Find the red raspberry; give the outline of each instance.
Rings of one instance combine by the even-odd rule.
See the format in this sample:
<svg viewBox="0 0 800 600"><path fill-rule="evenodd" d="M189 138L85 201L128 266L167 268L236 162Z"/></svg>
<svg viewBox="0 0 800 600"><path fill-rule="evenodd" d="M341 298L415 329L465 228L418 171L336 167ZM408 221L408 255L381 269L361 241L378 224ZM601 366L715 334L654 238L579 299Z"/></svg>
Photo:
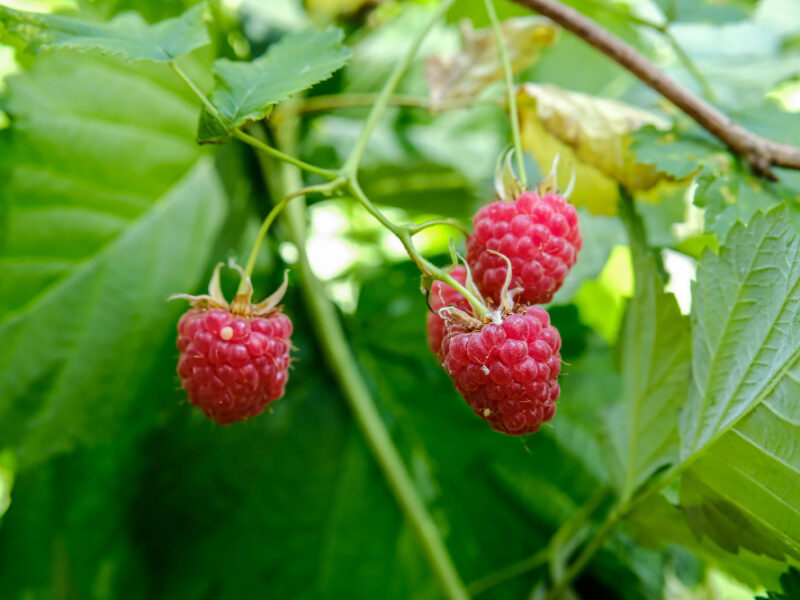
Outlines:
<svg viewBox="0 0 800 600"><path fill-rule="evenodd" d="M260 414L269 403L283 396L288 376L290 341L292 326L290 319L280 311L266 317L247 318L233 315L226 310L215 308L210 309L192 308L179 320L177 346L181 353L178 365L178 373L191 403L200 408L206 416L222 424L228 424Z"/></svg>
<svg viewBox="0 0 800 600"><path fill-rule="evenodd" d="M206 416L222 424L228 424L260 414L269 403L283 396L288 376L290 341L292 323L288 316L284 315L278 305L288 286L287 271L282 285L274 294L257 304L250 303L253 290L249 277L235 263L230 264L242 275L242 286L230 305L223 296L220 281L221 262L215 269L209 287L209 295L193 296L180 294L170 297L188 299L193 306L179 320L177 345L180 352L180 357L177 370L191 403L200 408Z"/></svg>
<svg viewBox="0 0 800 600"><path fill-rule="evenodd" d="M472 311L468 301L457 291L446 283L437 280L432 283L429 298L430 311L427 316L427 332L428 342L432 352L438 356L445 331L445 321L439 316L438 312L442 307L453 306L468 313ZM459 264L450 273L453 278L461 284L465 284L466 278L466 268Z"/></svg>
<svg viewBox="0 0 800 600"><path fill-rule="evenodd" d="M556 410L555 402L561 392L557 380L561 365L560 353L561 339L557 329L550 324L549 316L543 308L532 306L522 306L502 319L502 324L488 324L471 331L457 321L447 321L447 332L442 344L443 367L454 380L455 387L477 415L487 421L494 430L511 435L522 435L536 432L542 423L551 420Z"/></svg>
<svg viewBox="0 0 800 600"><path fill-rule="evenodd" d="M506 256L511 262L513 275L510 288L522 288L515 301L525 304L548 303L562 284L569 270L574 264L582 243L575 208L557 193L548 193L541 197L532 190L521 194L513 201L497 201L481 208L473 219L474 230L467 240L467 260L476 284L483 294L498 303L501 289L505 281L507 266L502 257L486 251L493 250Z"/></svg>

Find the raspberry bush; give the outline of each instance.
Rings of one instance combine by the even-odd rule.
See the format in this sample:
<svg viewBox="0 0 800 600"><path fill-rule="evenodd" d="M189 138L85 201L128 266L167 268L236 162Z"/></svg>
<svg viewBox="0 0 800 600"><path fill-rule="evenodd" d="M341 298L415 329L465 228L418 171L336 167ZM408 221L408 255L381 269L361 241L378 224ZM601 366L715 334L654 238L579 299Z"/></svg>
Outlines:
<svg viewBox="0 0 800 600"><path fill-rule="evenodd" d="M0 598L98 598L563 599L794 598L800 554L800 433L795 389L800 376L800 195L795 38L800 19L792 2L519 0L197 2L0 0Z"/></svg>

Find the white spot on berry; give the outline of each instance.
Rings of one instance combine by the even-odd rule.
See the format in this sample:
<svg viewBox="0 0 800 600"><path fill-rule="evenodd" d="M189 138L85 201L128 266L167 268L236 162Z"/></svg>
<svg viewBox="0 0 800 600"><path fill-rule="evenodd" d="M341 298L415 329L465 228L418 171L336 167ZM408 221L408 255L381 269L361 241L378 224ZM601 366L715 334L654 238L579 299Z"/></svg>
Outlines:
<svg viewBox="0 0 800 600"><path fill-rule="evenodd" d="M481 367L484 374L488 376L490 373L490 371L487 365L482 365L482 367ZM486 410L488 410L487 408Z"/></svg>
<svg viewBox="0 0 800 600"><path fill-rule="evenodd" d="M489 417L491 415L491 411L489 408L485 408L483 412L483 416L485 417Z"/></svg>
<svg viewBox="0 0 800 600"><path fill-rule="evenodd" d="M228 326L225 327L220 330L220 337L221 339L226 341L230 340L233 336L233 331L232 327Z"/></svg>

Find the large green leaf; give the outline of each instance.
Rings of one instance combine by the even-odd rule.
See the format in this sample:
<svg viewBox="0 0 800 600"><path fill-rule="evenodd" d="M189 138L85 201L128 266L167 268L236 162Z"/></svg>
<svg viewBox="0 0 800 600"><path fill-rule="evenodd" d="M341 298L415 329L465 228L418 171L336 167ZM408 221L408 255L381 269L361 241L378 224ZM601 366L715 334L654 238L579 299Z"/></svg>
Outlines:
<svg viewBox="0 0 800 600"><path fill-rule="evenodd" d="M222 213L223 195L211 162L202 156L192 141L197 106L173 88L169 71L163 67L139 68L101 57L49 55L36 61L31 72L10 78L6 108L12 124L0 137L4 184L0 193L3 209L0 267L0 371L15 374L0 381L0 438L17 449L23 466L80 443L115 437L134 407L142 376L151 362L151 348L180 307L166 305L165 298L173 292L195 289Z"/></svg>
<svg viewBox="0 0 800 600"><path fill-rule="evenodd" d="M799 322L800 300L800 239L784 207L756 215L748 226L735 225L719 255L707 251L700 264L694 292L693 334L693 385L680 422L682 459L696 461L684 478L682 501L693 526L733 552L740 546L776 557L786 554L800 557L800 488L797 484L800 467L800 449L797 445L800 416L796 404L800 366Z"/></svg>
<svg viewBox="0 0 800 600"><path fill-rule="evenodd" d="M210 42L204 23L204 3L200 3L180 16L150 26L136 13L126 13L107 23L92 23L65 16L22 11L0 6L0 23L22 39L35 51L53 48L66 48L79 51L97 49L106 54L120 55L132 60L170 61Z"/></svg>
<svg viewBox="0 0 800 600"><path fill-rule="evenodd" d="M269 114L273 105L328 78L346 63L350 55L350 50L342 45L343 32L338 29L330 28L323 31L308 30L290 34L269 48L265 54L250 62L235 62L225 59L216 60L213 68L216 79L216 86L211 98L223 121L222 126L227 130L238 127L249 121L260 120ZM219 141L223 133L216 122L204 111L199 136L201 141Z"/></svg>
<svg viewBox="0 0 800 600"><path fill-rule="evenodd" d="M698 269L697 281L693 288L693 383L680 425L682 458L687 459L698 453L733 427L736 422L768 397L787 376L800 355L800 322L797 317L800 309L800 237L790 222L785 207L756 215L747 227L735 225L719 254L706 250Z"/></svg>
<svg viewBox="0 0 800 600"><path fill-rule="evenodd" d="M800 451L797 442L800 438L800 407L796 399L800 396L800 362L793 367L763 402L752 411L707 451L702 457L684 476L681 500L689 520L696 532L707 535L727 550L737 553L741 547L779 560L786 555L800 558Z"/></svg>
<svg viewBox="0 0 800 600"><path fill-rule="evenodd" d="M659 468L677 459L679 442L677 422L679 409L685 400L689 385L690 353L690 337L687 319L682 316L674 296L664 291L664 281L658 272L652 252L634 238L632 245L634 277L634 294L628 306L620 337L623 384L622 400L609 411L607 422L610 446L614 450L609 455L616 486L623 500L629 498L640 485Z"/></svg>

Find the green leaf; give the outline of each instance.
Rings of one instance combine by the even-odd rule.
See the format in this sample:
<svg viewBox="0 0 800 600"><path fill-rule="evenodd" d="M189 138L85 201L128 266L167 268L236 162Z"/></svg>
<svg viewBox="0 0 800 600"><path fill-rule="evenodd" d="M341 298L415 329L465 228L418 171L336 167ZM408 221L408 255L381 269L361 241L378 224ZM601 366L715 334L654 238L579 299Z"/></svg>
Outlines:
<svg viewBox="0 0 800 600"><path fill-rule="evenodd" d="M137 14L129 13L117 17L108 23L90 23L78 19L57 15L20 11L0 6L0 22L27 43L34 52L54 48L64 48L83 52L96 49L106 54L119 55L131 60L170 61L210 42L204 23L204 3L199 3L180 16L150 26Z"/></svg>
<svg viewBox="0 0 800 600"><path fill-rule="evenodd" d="M752 411L708 450L684 476L681 498L688 519L697 533L707 535L728 551L735 552L742 548L780 560L786 555L800 558L800 489L797 485L800 469L800 451L796 443L800 436L800 408L797 403L800 392L800 363L796 362L793 367L763 402Z"/></svg>
<svg viewBox="0 0 800 600"><path fill-rule="evenodd" d="M240 127L247 122L260 120L269 114L273 105L328 78L346 63L350 55L350 50L342 45L343 33L340 29L329 28L323 31L310 30L289 34L268 49L264 55L250 62L235 62L225 59L216 60L213 68L216 80L216 86L211 98L227 130ZM219 141L219 132L209 128L206 117L201 117L201 126L199 137L201 141Z"/></svg>
<svg viewBox="0 0 800 600"><path fill-rule="evenodd" d="M766 598L759 596L755 600L791 600L794 598L800 598L800 570L792 566L787 572L781 575L780 582L783 593L773 592L768 592L768 597Z"/></svg>
<svg viewBox="0 0 800 600"><path fill-rule="evenodd" d="M146 65L133 67L108 58L54 54L38 59L30 72L9 78L7 109L12 125L0 134L0 153L6 157L0 199L4 208L4 232L0 244L0 369L16 376L0 380L0 437L17 451L23 468L48 456L86 442L110 439L127 427L146 371L155 357L150 351L181 307L164 302L171 293L195 290L223 212L223 195L212 164L192 142L197 104L189 100L165 66ZM143 411L144 421L157 416Z"/></svg>
<svg viewBox="0 0 800 600"><path fill-rule="evenodd" d="M681 457L686 460L718 439L748 412L766 399L787 376L800 355L800 347L797 343L800 327L797 315L800 307L800 238L790 222L785 207L756 215L747 227L736 225L718 255L706 250L698 269L697 281L693 288L693 383L686 408L681 417Z"/></svg>
<svg viewBox="0 0 800 600"><path fill-rule="evenodd" d="M609 411L606 426L612 451L609 456L615 483L622 500L626 499L657 470L677 459L679 441L677 423L679 409L685 400L689 388L690 337L687 319L681 315L675 296L664 291L664 282L657 269L652 252L634 239L632 245L634 280L634 294L628 305L620 337L623 384L622 400Z"/></svg>
<svg viewBox="0 0 800 600"><path fill-rule="evenodd" d="M708 250L702 258L693 292L693 384L680 421L682 459L694 461L683 481L682 499L688 518L699 533L709 535L724 548L734 551L740 547L771 556L800 556L800 488L796 485L800 464L800 449L795 442L800 434L800 414L796 405L800 376L800 321L797 316L800 311L800 237L789 220L786 208L777 208L766 214L758 213L747 227L735 225L718 256Z"/></svg>
<svg viewBox="0 0 800 600"><path fill-rule="evenodd" d="M635 153L637 163L654 165L659 172L667 173L678 179L682 179L700 170L714 153L726 152L724 148L705 136L693 133L681 134L673 130L669 131L664 131L648 125L637 130L631 134L632 140L631 148Z"/></svg>
<svg viewBox="0 0 800 600"><path fill-rule="evenodd" d="M727 169L720 171L712 167L704 170L697 179L698 183L694 201L696 205L705 208L704 226L707 231L716 235L722 243L735 223L747 223L758 210L765 211L783 203L788 209L788 216L798 229L800 226L800 188L791 185L788 181L770 182L752 175L744 166L732 165Z"/></svg>
<svg viewBox="0 0 800 600"><path fill-rule="evenodd" d="M738 21L744 19L753 12L759 0L654 0L662 8L669 22L684 22L693 23L698 21L719 24Z"/></svg>

